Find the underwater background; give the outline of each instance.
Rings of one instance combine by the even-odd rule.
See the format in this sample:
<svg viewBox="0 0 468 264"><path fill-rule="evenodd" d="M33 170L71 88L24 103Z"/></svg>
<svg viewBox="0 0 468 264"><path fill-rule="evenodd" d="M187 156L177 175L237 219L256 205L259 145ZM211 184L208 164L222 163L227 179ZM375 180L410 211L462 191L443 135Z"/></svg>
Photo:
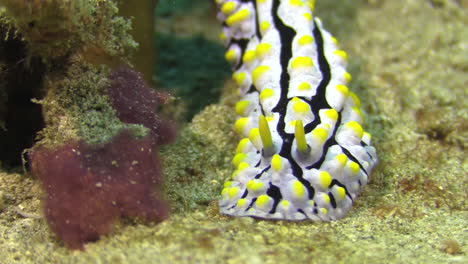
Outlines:
<svg viewBox="0 0 468 264"><path fill-rule="evenodd" d="M44 83L52 87L42 103L45 121L30 116L41 111L38 103L32 104L23 117L17 116L17 126L8 126L6 109L14 97L39 98L44 96L28 89L16 95L4 87L12 79L19 80L15 88L41 82L42 61L36 58L10 58L12 35L4 34L11 23L4 7L0 8L3 43L0 68L0 115L3 129L25 134L23 144L11 144L11 134L1 134L0 209L0 263L332 263L467 263L468 242L468 154L468 4L466 0L318 0L315 14L322 19L325 28L340 40L340 45L350 56L348 69L354 78L349 87L360 96L369 131L379 156L379 164L373 173L370 184L366 187L349 214L341 220L327 223L307 222L263 221L250 218L231 218L220 214L217 202L224 181L232 172L231 160L238 140L233 128L237 97L229 66L224 59L224 47L218 37L222 28L216 19L216 7L211 1L160 0L155 10L153 47L147 45L146 63L140 71L155 72L147 80L160 90L168 91L175 97L159 110L178 122L178 138L173 144L162 147L160 155L164 176L164 188L171 211L170 218L160 223L123 219L111 232L96 242L86 244L84 251L68 250L51 230L44 217L42 199L44 195L40 181L24 171L18 158L38 129L48 123L48 128L41 132L41 144L48 145L79 137L96 144L107 140L123 127L144 134L146 130L138 125L120 124L100 97L93 97L67 109L67 118L56 122L53 117L62 105L75 104L66 99L80 93L81 86L94 92L109 69L82 64L83 58L94 64L115 65L127 60L125 54L136 45L131 39L108 39L106 33L124 37L128 24L114 19L98 28L92 28L93 19L117 16L108 1L89 0L77 9L96 6L102 8L90 11L90 25L72 24L77 33L68 43L58 43L62 33L57 27L47 34L50 39L40 47L28 47L44 58L48 58L53 74ZM71 60L77 65L63 80L61 76L61 55L80 45L90 46ZM41 35L32 30L27 41L40 42ZM23 1L0 1L12 10ZM18 61L27 61L29 66L13 71L19 67ZM38 18L34 27L42 26L39 13ZM23 32L32 26L24 24Z"/></svg>

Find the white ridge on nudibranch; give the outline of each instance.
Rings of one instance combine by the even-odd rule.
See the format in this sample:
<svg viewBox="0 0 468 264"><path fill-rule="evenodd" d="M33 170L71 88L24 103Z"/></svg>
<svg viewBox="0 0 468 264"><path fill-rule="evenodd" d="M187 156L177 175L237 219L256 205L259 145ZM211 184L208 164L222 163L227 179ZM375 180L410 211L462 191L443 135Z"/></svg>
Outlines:
<svg viewBox="0 0 468 264"><path fill-rule="evenodd" d="M223 214L235 216L249 216L268 219L331 221L343 217L350 209L354 200L369 180L370 174L377 162L376 150L371 145L371 135L362 128L363 121L359 98L346 87L352 76L346 71L347 53L338 48L337 40L324 30L319 19L313 16L315 0L215 0L220 10L218 17L223 23L223 32L221 36L227 45L226 59L233 64L233 78L237 83L241 99L236 105L236 112L239 116L234 127L242 137L232 161L236 169L229 180L225 182L219 205Z"/></svg>

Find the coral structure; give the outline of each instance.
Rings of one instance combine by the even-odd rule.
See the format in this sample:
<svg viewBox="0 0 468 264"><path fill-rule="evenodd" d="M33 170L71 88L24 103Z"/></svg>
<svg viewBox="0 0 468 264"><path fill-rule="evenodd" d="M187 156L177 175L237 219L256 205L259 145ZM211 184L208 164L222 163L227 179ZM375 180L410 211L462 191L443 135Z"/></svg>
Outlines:
<svg viewBox="0 0 468 264"><path fill-rule="evenodd" d="M51 227L69 248L82 249L84 243L97 240L100 236L109 233L114 223L122 216L154 221L164 220L168 215L168 207L161 199L159 191L161 186L161 169L154 152L152 139L148 136L141 139L135 138L130 131L123 131L109 143L101 146L93 146L82 141L70 143L55 149L36 148L31 154L32 166L32 171L41 181L47 193L45 204L45 214Z"/></svg>
<svg viewBox="0 0 468 264"><path fill-rule="evenodd" d="M338 48L338 41L323 29L321 21L313 16L314 0L283 1L279 0L249 1L229 1L219 0L219 17L225 26L222 36L227 44L226 59L232 63L235 70L234 78L239 86L239 92L243 97L236 105L236 112L240 116L235 124L236 129L243 138L238 145L233 163L237 169L232 176L232 180L225 183L220 202L221 212L233 216L249 216L272 219L302 220L306 219L328 221L342 218L351 208L354 200L369 180L370 174L377 162L376 149L370 145L371 135L362 129L363 117L359 98L347 86L352 76L346 71L347 53Z"/></svg>

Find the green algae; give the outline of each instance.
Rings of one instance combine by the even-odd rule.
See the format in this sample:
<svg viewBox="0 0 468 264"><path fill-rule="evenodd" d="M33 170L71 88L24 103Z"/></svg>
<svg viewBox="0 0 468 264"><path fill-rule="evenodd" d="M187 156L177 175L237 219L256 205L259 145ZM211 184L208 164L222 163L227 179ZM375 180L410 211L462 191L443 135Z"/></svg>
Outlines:
<svg viewBox="0 0 468 264"><path fill-rule="evenodd" d="M114 233L95 243L87 244L85 252L72 252L63 247L49 230L41 214L39 181L21 175L0 173L0 198L5 204L0 216L0 258L5 263L280 263L288 262L303 263L466 263L468 250L466 229L468 184L467 179L468 163L466 150L468 109L466 100L467 68L466 45L468 33L465 9L454 1L442 1L444 5L433 5L433 1L367 1L352 7L355 12L350 21L340 16L341 23L332 17L325 19L324 26L335 33L333 27L350 23L354 25L351 32L338 30L337 35L343 48L348 51L351 61L358 61L351 69L354 80L353 88L359 95L367 115L367 127L373 135L373 141L378 150L380 164L373 174L372 181L357 200L354 209L342 220L330 223L264 221L247 218L230 218L219 214L215 199L223 181L230 173L229 164L237 138L229 125L233 123L233 104L234 98L228 85L220 104L208 107L194 118L194 122L184 127L176 144L165 148L162 154L166 168L166 187L173 209L172 218L160 224L126 223L117 227ZM347 2L342 8L349 7L349 1L333 0L337 14L345 14L350 10L342 10L338 4ZM460 247L459 251L448 251L446 241L452 241ZM317 13L322 17L322 5L323 1L318 1Z"/></svg>
<svg viewBox="0 0 468 264"><path fill-rule="evenodd" d="M230 173L230 164L231 154L235 147L235 143L228 139L233 138L232 124L235 119L235 115L228 106L216 105L208 106L205 110L195 117L191 124L181 130L179 138L176 143L163 149L161 154L164 159L164 164L165 172L168 176L166 180L166 187L168 198L172 201L173 213L186 213L191 212L197 209L205 209L208 204L217 198L219 190L223 183L223 179L228 177Z"/></svg>

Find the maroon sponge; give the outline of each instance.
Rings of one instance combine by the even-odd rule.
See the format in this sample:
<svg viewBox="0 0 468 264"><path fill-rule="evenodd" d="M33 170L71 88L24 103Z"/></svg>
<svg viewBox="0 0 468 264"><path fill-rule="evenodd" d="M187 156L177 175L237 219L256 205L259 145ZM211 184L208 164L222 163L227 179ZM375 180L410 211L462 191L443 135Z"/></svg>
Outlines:
<svg viewBox="0 0 468 264"><path fill-rule="evenodd" d="M124 130L109 143L102 145L90 145L83 142L72 142L56 149L35 148L31 153L32 173L41 180L47 194L45 202L45 213L51 228L64 242L71 249L83 249L84 243L97 240L102 235L108 234L112 229L114 223L121 217L137 218L149 221L160 221L168 217L168 205L161 199L162 179L160 164L155 152L154 139L150 136L140 139L135 138L130 131Z"/></svg>

